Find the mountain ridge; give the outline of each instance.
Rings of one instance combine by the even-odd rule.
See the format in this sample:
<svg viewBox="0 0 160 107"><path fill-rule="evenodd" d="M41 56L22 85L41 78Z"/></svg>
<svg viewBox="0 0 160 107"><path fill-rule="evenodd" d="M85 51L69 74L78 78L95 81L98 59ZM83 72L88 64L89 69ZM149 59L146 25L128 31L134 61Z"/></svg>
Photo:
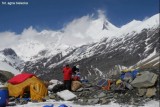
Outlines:
<svg viewBox="0 0 160 107"><path fill-rule="evenodd" d="M92 75L96 76L105 75L116 65L131 67L135 66L139 67L143 65L143 60L146 64L149 63L144 60L150 55L154 53L151 57L156 56L153 60L154 63L150 65L152 66L159 63L156 58L158 57L154 54L158 54L159 28L158 17L159 14L147 19L143 21L138 21L134 20L131 22L125 25L120 28L113 28L114 29L112 32L112 24L110 29L108 32L110 22L105 22L101 19L95 20L101 20L100 27L98 23L98 29L101 29L101 33L96 34L97 36L103 34L103 37L96 42L93 42L79 46L70 46L62 43L64 35L59 36L61 37L54 38L63 32L53 32L45 31L38 33L34 31L36 35L40 36L42 33L45 39L40 41L48 41L51 39L55 39L54 42L47 43L51 47L47 48L39 41L35 42L33 41L29 42L25 45L20 46L26 48L28 43L30 48L31 46L36 44L36 47L42 46L39 51L35 50L35 54L28 58L30 59L23 62L23 67L22 71L25 71L36 74L40 77L47 79L52 78L57 78L55 77L61 78L62 75L60 71L59 75L55 72L59 72L64 64L68 63L72 65L77 64L81 65L82 77L87 78ZM47 33L51 34L51 38L47 38ZM31 35L33 39L38 36ZM72 24L76 23L77 20L75 20ZM87 18L83 16L84 19L87 20ZM25 50L24 54L28 52ZM21 56L20 59L24 60ZM31 51L28 49L29 52L33 52ZM93 31L92 29L88 31ZM68 32L73 32L72 30ZM50 45L50 43L53 44L54 45ZM18 53L16 53L18 56L19 57ZM95 22L93 19L93 23ZM27 30L24 32L28 32ZM76 28L77 29L80 27ZM29 33L24 33L27 34Z"/></svg>

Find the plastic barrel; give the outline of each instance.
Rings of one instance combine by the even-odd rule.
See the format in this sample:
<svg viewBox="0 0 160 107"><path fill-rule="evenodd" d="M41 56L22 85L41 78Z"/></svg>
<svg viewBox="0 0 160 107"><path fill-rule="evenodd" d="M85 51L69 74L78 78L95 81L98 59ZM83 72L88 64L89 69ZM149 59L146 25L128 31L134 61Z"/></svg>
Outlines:
<svg viewBox="0 0 160 107"><path fill-rule="evenodd" d="M0 86L0 107L6 107L6 106L8 103L8 88L6 87Z"/></svg>

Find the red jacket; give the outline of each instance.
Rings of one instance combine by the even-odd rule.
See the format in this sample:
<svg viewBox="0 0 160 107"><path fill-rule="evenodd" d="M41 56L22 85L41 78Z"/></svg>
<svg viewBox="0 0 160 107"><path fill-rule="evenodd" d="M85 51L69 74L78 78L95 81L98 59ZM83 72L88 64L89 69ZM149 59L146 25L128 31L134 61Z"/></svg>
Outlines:
<svg viewBox="0 0 160 107"><path fill-rule="evenodd" d="M72 69L70 67L67 67L63 68L63 75L64 73L63 77L64 75L63 79L66 80L71 80L72 74Z"/></svg>

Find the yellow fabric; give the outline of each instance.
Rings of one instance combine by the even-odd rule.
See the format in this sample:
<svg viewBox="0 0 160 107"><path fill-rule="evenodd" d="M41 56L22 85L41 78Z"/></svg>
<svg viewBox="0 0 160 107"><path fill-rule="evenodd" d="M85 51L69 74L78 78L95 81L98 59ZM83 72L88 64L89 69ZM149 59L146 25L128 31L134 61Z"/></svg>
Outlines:
<svg viewBox="0 0 160 107"><path fill-rule="evenodd" d="M120 84L122 82L121 79L119 79L116 81L116 85Z"/></svg>
<svg viewBox="0 0 160 107"><path fill-rule="evenodd" d="M43 97L44 98L47 94L48 92L46 87L43 82L34 76L33 77L28 79L21 83L14 85L10 83L8 83L9 96L11 96L18 97L18 96L22 97L25 89L29 87L30 91L30 96L31 100L34 100L41 101Z"/></svg>
<svg viewBox="0 0 160 107"><path fill-rule="evenodd" d="M131 71L131 72L135 69L125 69L121 71L123 72L127 72Z"/></svg>

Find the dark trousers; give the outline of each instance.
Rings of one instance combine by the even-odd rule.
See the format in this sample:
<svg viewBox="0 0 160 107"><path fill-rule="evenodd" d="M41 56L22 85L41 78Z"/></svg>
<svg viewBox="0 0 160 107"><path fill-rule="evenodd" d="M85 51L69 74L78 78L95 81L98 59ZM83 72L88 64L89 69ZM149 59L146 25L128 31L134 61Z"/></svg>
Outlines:
<svg viewBox="0 0 160 107"><path fill-rule="evenodd" d="M71 80L64 80L64 88L69 90L70 92L71 90Z"/></svg>

